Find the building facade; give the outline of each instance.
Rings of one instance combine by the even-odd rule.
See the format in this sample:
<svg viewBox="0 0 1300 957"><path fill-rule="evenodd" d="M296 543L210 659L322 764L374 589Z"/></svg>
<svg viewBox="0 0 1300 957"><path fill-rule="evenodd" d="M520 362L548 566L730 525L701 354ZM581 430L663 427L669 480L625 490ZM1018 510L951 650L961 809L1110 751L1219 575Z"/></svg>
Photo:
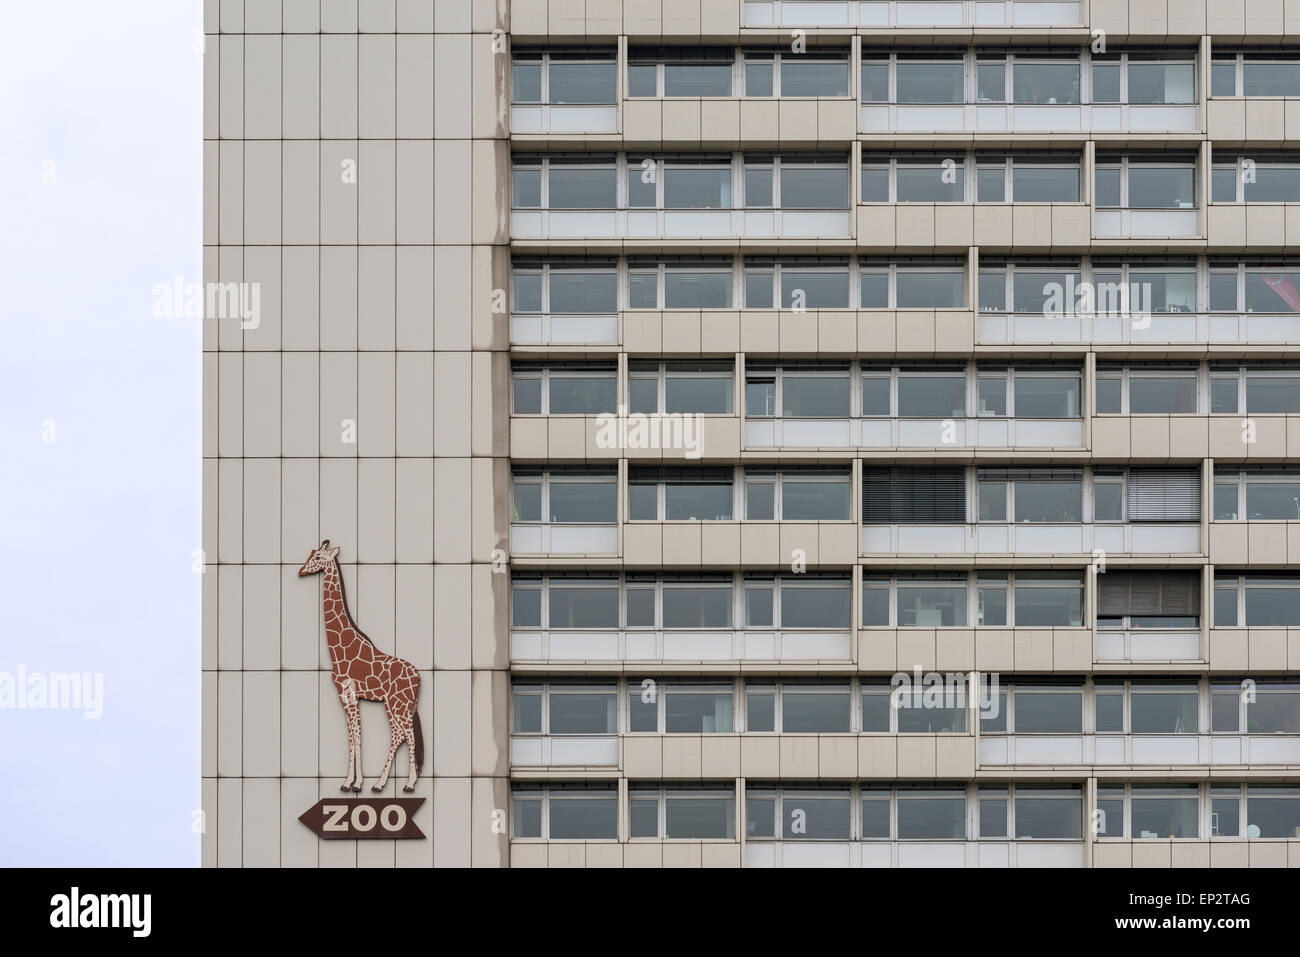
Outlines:
<svg viewBox="0 0 1300 957"><path fill-rule="evenodd" d="M1300 257L1300 41L1300 7L1279 0L359 0L208 0L206 5L204 459L204 866L800 866L1079 867L1300 866ZM327 538L337 553L351 623L420 673L419 839L325 839L298 818L348 777L350 692L331 661L330 583L301 575ZM360 701L362 800L386 763L384 705ZM374 807L405 795L407 744Z"/></svg>

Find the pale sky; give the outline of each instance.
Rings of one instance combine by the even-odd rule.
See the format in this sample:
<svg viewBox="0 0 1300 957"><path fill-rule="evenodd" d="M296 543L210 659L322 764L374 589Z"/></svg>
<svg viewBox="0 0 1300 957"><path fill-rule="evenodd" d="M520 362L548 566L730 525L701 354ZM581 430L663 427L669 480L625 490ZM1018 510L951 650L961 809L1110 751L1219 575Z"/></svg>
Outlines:
<svg viewBox="0 0 1300 957"><path fill-rule="evenodd" d="M201 320L152 318L154 284L201 281L202 87L202 0L44 0L5 4L5 28L0 37L0 265L0 602L0 681L18 671L103 673L103 718L87 721L80 710L0 710L0 865L177 866L198 864L200 839L192 824L200 801L200 577L191 567L200 544L201 454Z"/></svg>

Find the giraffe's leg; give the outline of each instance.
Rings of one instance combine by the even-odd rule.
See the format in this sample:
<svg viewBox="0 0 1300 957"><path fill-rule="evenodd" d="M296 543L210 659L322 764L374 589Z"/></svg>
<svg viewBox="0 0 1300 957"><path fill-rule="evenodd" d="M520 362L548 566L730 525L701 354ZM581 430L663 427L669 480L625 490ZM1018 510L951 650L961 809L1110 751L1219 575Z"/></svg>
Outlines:
<svg viewBox="0 0 1300 957"><path fill-rule="evenodd" d="M408 748L408 778L403 788L403 792L412 792L415 788L417 776L416 747L414 733L414 707L405 716L403 727L403 732Z"/></svg>
<svg viewBox="0 0 1300 957"><path fill-rule="evenodd" d="M390 703L386 702L388 706L388 715L390 726L390 748L379 779L372 787L372 791L379 792L386 786L394 759L395 753L401 742L401 730L400 719L396 717Z"/></svg>
<svg viewBox="0 0 1300 957"><path fill-rule="evenodd" d="M344 791L354 791L359 790L361 779L360 752L360 725L359 706L354 696L349 701L349 696L343 695L342 699L345 712L348 738L348 768L347 775L340 789Z"/></svg>

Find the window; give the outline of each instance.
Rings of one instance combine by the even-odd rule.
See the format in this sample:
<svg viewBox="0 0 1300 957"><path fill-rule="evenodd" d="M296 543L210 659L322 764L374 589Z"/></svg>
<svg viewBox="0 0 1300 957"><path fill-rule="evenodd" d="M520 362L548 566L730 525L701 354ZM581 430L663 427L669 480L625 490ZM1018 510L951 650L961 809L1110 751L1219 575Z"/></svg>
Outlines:
<svg viewBox="0 0 1300 957"><path fill-rule="evenodd" d="M1113 570L1098 576L1098 627L1118 629L1194 629L1199 626L1201 585L1200 574L1196 572L1154 571L1121 571Z"/></svg>
<svg viewBox="0 0 1300 957"><path fill-rule="evenodd" d="M919 575L915 577L900 578L897 583L897 622L900 627L920 627L963 626L967 625L967 582L964 575L960 578Z"/></svg>
<svg viewBox="0 0 1300 957"><path fill-rule="evenodd" d="M846 209L849 205L849 181L847 163L799 162L787 157L781 162L779 179L780 189L780 206L785 209Z"/></svg>
<svg viewBox="0 0 1300 957"><path fill-rule="evenodd" d="M779 52L771 54L745 53L745 96L824 97L848 97L849 64L847 58L817 54L788 55Z"/></svg>
<svg viewBox="0 0 1300 957"><path fill-rule="evenodd" d="M1126 412L1130 414L1192 414L1199 410L1199 376L1197 366L1173 367L1142 366L1128 367L1099 366L1097 373L1097 411L1101 414Z"/></svg>
<svg viewBox="0 0 1300 957"><path fill-rule="evenodd" d="M1196 683L1146 684L1135 683L1130 686L1129 699L1129 730L1135 734L1173 734L1196 733L1198 729L1198 689Z"/></svg>
<svg viewBox="0 0 1300 957"><path fill-rule="evenodd" d="M965 472L961 467L937 468L867 467L863 469L863 524L926 523L964 523L966 519Z"/></svg>
<svg viewBox="0 0 1300 957"><path fill-rule="evenodd" d="M516 468L512 471L513 523L529 523L613 524L617 522L616 473L612 470L568 470L559 468L543 469Z"/></svg>
<svg viewBox="0 0 1300 957"><path fill-rule="evenodd" d="M660 263L628 260L628 308L703 309L727 309L732 307L733 271L730 261L702 258L683 263L673 262Z"/></svg>
<svg viewBox="0 0 1300 957"><path fill-rule="evenodd" d="M1083 618L1083 584L1081 576L1077 572L1021 571L1016 573L1014 591L1015 624L1022 627L1081 626Z"/></svg>
<svg viewBox="0 0 1300 957"><path fill-rule="evenodd" d="M1159 209L1192 209L1196 207L1195 160L1170 162L1171 157L1112 157L1098 156L1096 172L1096 205L1100 208Z"/></svg>
<svg viewBox="0 0 1300 957"><path fill-rule="evenodd" d="M776 305L784 309L848 308L850 304L850 269L848 261L828 259L779 261L759 258L750 258L745 261L744 275L745 307L750 308L772 308Z"/></svg>
<svg viewBox="0 0 1300 957"><path fill-rule="evenodd" d="M752 682L746 684L747 730L751 732L818 733L846 733L852 730L852 698L849 683L837 683L786 681L776 685L764 685Z"/></svg>
<svg viewBox="0 0 1300 957"><path fill-rule="evenodd" d="M1082 835L1082 804L1080 788L1019 783L1014 786L1015 839L1020 840L1046 839L1061 840L1079 840ZM981 787L981 796L985 793Z"/></svg>
<svg viewBox="0 0 1300 957"><path fill-rule="evenodd" d="M952 58L906 59L899 57L896 62L896 102L900 104L959 104L964 102L964 60L959 57ZM864 82L864 102L869 86ZM867 79L867 64L864 64L864 81ZM877 91L874 81L871 90L873 96Z"/></svg>
<svg viewBox="0 0 1300 957"><path fill-rule="evenodd" d="M618 838L618 797L616 785L552 785L541 787L526 785L512 785L513 837L557 840L613 840Z"/></svg>
<svg viewBox="0 0 1300 957"><path fill-rule="evenodd" d="M895 596L896 614L893 620L897 627L966 627L974 608L974 625L1003 627L1009 625L1048 627L1081 627L1083 615L1083 579L1078 572L1028 571L1011 572L982 570L976 573L899 572L890 577L870 577L863 581L862 626L885 626L890 624L890 602L891 586ZM970 607L968 596L976 600Z"/></svg>
<svg viewBox="0 0 1300 957"><path fill-rule="evenodd" d="M745 475L746 518L752 520L821 521L848 520L850 516L850 474L845 471L787 469L782 471L748 469Z"/></svg>
<svg viewBox="0 0 1300 957"><path fill-rule="evenodd" d="M895 278L895 293L896 307L900 309L962 308L965 304L964 283L964 270L958 268L944 269L898 268Z"/></svg>
<svg viewBox="0 0 1300 957"><path fill-rule="evenodd" d="M1158 58L1140 59L1136 53L1093 58L1093 103L1162 104L1190 104L1196 102L1195 59L1189 55L1184 61ZM1124 73L1127 83L1127 98L1121 96L1121 77Z"/></svg>
<svg viewBox="0 0 1300 957"><path fill-rule="evenodd" d="M634 413L654 413L731 414L734 386L733 365L731 361L666 361L629 359L629 410Z"/></svg>
<svg viewBox="0 0 1300 957"><path fill-rule="evenodd" d="M1004 521L1008 513L1016 523L1058 523L1082 521L1082 471L1077 469L978 469L977 474L980 521Z"/></svg>
<svg viewBox="0 0 1300 957"><path fill-rule="evenodd" d="M1224 54L1214 54L1211 67L1211 95L1216 97L1253 96L1283 97L1300 95L1300 60L1295 57L1250 53Z"/></svg>
<svg viewBox="0 0 1300 957"><path fill-rule="evenodd" d="M944 202L961 202L965 199L963 169L962 165L945 165L941 162L914 159L896 161L896 201L933 203Z"/></svg>
<svg viewBox="0 0 1300 957"><path fill-rule="evenodd" d="M1214 481L1214 520L1236 520L1243 517L1252 520L1276 520L1293 521L1300 520L1300 474L1285 470L1256 471L1235 467L1228 469L1217 469ZM1244 492L1244 508L1241 501Z"/></svg>
<svg viewBox="0 0 1300 957"><path fill-rule="evenodd" d="M1300 835L1300 787L1273 787L1250 784L1246 786L1247 837L1268 838L1293 838Z"/></svg>
<svg viewBox="0 0 1300 957"><path fill-rule="evenodd" d="M1253 576L1221 576L1215 577L1215 625L1221 627L1233 627L1243 624L1248 627L1283 627L1300 626L1300 577L1284 576L1259 577Z"/></svg>
<svg viewBox="0 0 1300 957"><path fill-rule="evenodd" d="M1026 685L1014 684L1010 690L1012 712L1008 724L1011 734L1082 734L1083 692L1082 686L1048 685Z"/></svg>
<svg viewBox="0 0 1300 957"><path fill-rule="evenodd" d="M729 467L675 467L631 466L629 470L629 507L628 516L630 520L687 521L708 521L731 520L734 516L733 468Z"/></svg>
<svg viewBox="0 0 1300 957"><path fill-rule="evenodd" d="M1194 838L1199 836L1198 819L1198 791L1196 785L1180 786L1130 784L1130 809L1132 838L1140 839Z"/></svg>
<svg viewBox="0 0 1300 957"><path fill-rule="evenodd" d="M616 314L618 309L617 288L617 268L615 263L534 263L519 261L513 267L512 311L516 313L544 313L555 315Z"/></svg>
<svg viewBox="0 0 1300 957"><path fill-rule="evenodd" d="M610 363L515 363L512 367L512 414L592 414L613 413L616 407L617 366Z"/></svg>
<svg viewBox="0 0 1300 957"><path fill-rule="evenodd" d="M1212 171L1212 198L1214 202L1287 203L1300 201L1300 160L1293 156L1270 157L1266 154L1247 157L1216 154Z"/></svg>
<svg viewBox="0 0 1300 957"><path fill-rule="evenodd" d="M512 734L593 735L617 734L618 730L618 692L616 683L583 684L552 681L544 683L517 682L512 685L513 713Z"/></svg>
<svg viewBox="0 0 1300 957"><path fill-rule="evenodd" d="M848 363L833 363L827 362L811 364L787 363L779 365L756 362L748 364L746 375L746 416L753 417L780 415L789 418L848 418L850 414L850 390L851 380Z"/></svg>
<svg viewBox="0 0 1300 957"><path fill-rule="evenodd" d="M950 682L942 686L917 687L902 683L893 689L891 700L894 712L894 731L898 733L961 733L967 730L967 707L965 684L961 682Z"/></svg>
<svg viewBox="0 0 1300 957"><path fill-rule="evenodd" d="M1012 84L1013 102L1017 104L1076 104L1081 102L1080 88L1081 66L1077 60L1072 62L1024 57L1016 57L1012 64Z"/></svg>
<svg viewBox="0 0 1300 957"><path fill-rule="evenodd" d="M674 159L662 161L663 193L663 209L726 209L732 207L732 173L729 159L701 158L697 160Z"/></svg>
<svg viewBox="0 0 1300 957"><path fill-rule="evenodd" d="M723 48L633 48L628 49L628 95L632 97L729 97L733 95L733 51Z"/></svg>
<svg viewBox="0 0 1300 957"><path fill-rule="evenodd" d="M899 788L897 792L897 832L899 840L961 840L966 838L966 802L965 791L957 788L941 788L917 787L913 788Z"/></svg>
<svg viewBox="0 0 1300 957"><path fill-rule="evenodd" d="M850 583L847 576L816 576L805 573L801 575L772 577L746 576L744 583L744 598L746 613L746 627L751 629L780 628L789 630L822 629L844 630L850 628Z"/></svg>
<svg viewBox="0 0 1300 957"><path fill-rule="evenodd" d="M735 802L734 785L720 784L678 784L664 785L636 782L629 785L629 838L733 840L735 835Z"/></svg>
<svg viewBox="0 0 1300 957"><path fill-rule="evenodd" d="M553 104L583 105L612 104L616 102L616 53L593 51L589 53L531 53L527 51L515 51L512 61L512 102L516 104Z"/></svg>
<svg viewBox="0 0 1300 957"><path fill-rule="evenodd" d="M979 307L981 312L1009 312L1047 316L1073 313L1075 304L1067 301L1067 291L1080 289L1081 271L1077 264L1040 262L1002 263L991 261L981 265L979 272Z"/></svg>

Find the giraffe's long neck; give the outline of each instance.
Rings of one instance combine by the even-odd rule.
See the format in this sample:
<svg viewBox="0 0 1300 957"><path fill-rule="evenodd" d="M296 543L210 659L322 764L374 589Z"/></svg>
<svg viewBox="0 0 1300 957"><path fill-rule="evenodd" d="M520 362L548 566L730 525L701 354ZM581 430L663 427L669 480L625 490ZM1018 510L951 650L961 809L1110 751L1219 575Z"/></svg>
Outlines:
<svg viewBox="0 0 1300 957"><path fill-rule="evenodd" d="M323 599L323 614L327 637L327 643L332 649L340 644L343 631L350 627L355 629L347 608L340 568L336 558L326 566L322 595Z"/></svg>

